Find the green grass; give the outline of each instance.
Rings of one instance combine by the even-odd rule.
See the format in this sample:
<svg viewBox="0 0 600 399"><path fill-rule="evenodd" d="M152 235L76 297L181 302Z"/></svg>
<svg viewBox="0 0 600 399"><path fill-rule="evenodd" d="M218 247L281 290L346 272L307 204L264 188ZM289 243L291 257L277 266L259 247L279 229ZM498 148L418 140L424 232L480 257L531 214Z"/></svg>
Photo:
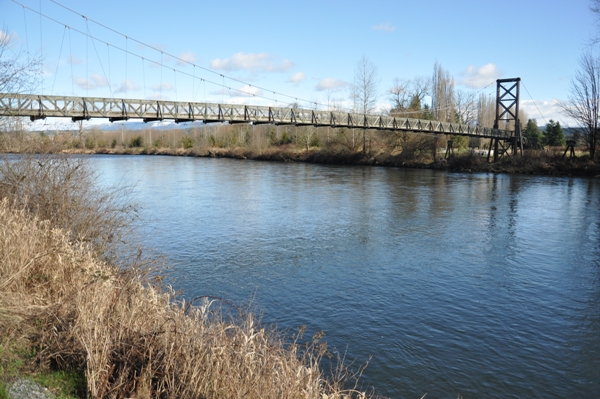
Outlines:
<svg viewBox="0 0 600 399"><path fill-rule="evenodd" d="M86 382L83 371L33 371L27 365L31 359L35 356L35 351L25 346L10 346L12 347L0 346L0 399L8 399L8 387L5 382L17 378L28 378L49 389L55 395L57 399L76 399L85 398L86 386Z"/></svg>
<svg viewBox="0 0 600 399"><path fill-rule="evenodd" d="M1 381L0 383L0 399L8 399L8 391L7 389Z"/></svg>
<svg viewBox="0 0 600 399"><path fill-rule="evenodd" d="M53 371L49 372L44 372L32 376L32 380L49 389L56 395L57 399L76 399L85 397L86 382L83 373L79 371Z"/></svg>

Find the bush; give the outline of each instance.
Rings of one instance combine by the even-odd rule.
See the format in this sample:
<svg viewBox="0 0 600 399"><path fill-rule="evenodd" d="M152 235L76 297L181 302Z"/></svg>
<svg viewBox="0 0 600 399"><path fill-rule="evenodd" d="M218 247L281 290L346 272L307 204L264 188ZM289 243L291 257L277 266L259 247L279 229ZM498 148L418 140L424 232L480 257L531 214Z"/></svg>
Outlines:
<svg viewBox="0 0 600 399"><path fill-rule="evenodd" d="M51 225L69 232L71 239L76 242L89 243L106 254L115 252L117 244L129 235L131 223L136 214L136 206L130 203L131 188L101 188L95 185L96 176L83 158L75 158L64 155L29 155L21 155L18 160L3 159L0 163L0 199L6 198L12 205L25 210L43 220L47 220Z"/></svg>
<svg viewBox="0 0 600 399"><path fill-rule="evenodd" d="M142 136L138 136L133 138L132 138L130 143L131 147L143 147L143 138Z"/></svg>
<svg viewBox="0 0 600 399"><path fill-rule="evenodd" d="M181 140L181 144L184 149L189 149L193 148L194 144L194 139L188 136L184 136Z"/></svg>
<svg viewBox="0 0 600 399"><path fill-rule="evenodd" d="M321 141L320 137L316 134L315 134L311 137L309 145L312 147L320 147L321 145Z"/></svg>
<svg viewBox="0 0 600 399"><path fill-rule="evenodd" d="M283 145L292 143L293 139L294 138L290 136L287 131L284 131L282 134L280 141L280 145L281 143Z"/></svg>
<svg viewBox="0 0 600 399"><path fill-rule="evenodd" d="M95 140L91 137L86 137L85 142L85 148L90 149L96 148L95 147Z"/></svg>

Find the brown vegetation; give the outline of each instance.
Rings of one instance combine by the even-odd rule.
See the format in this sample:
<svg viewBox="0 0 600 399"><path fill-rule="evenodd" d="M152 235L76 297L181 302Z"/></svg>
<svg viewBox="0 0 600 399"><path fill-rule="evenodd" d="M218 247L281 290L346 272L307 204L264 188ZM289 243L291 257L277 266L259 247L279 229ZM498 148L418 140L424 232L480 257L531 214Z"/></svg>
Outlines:
<svg viewBox="0 0 600 399"><path fill-rule="evenodd" d="M327 378L320 367L321 358L328 353L320 333L304 345L300 334L294 339L287 339L278 332L260 325L252 314L242 313L225 317L213 300L203 298L198 305L178 299L172 291L161 284L155 270L141 264L138 257L127 265L115 263L115 257L101 258L97 255L112 244L111 231L120 235L131 210L94 188L92 179L84 161L44 155L6 163L0 170L0 331L0 371L13 347L34 355L35 367L79 371L85 374L89 398L324 398L365 397L356 388L357 375L351 374L341 365Z"/></svg>
<svg viewBox="0 0 600 399"><path fill-rule="evenodd" d="M486 157L474 152L466 152L462 154L444 161L442 166L452 171L511 173L543 175L571 176L594 177L600 177L600 164L591 160L589 156L582 154L574 158L564 157L561 151L526 150L524 156L506 156L496 162L488 162Z"/></svg>
<svg viewBox="0 0 600 399"><path fill-rule="evenodd" d="M65 132L49 135L33 133L5 133L0 135L0 152L41 153L133 154L220 157L288 162L308 162L328 164L343 164L430 168L458 171L464 170L515 173L595 176L599 174L598 162L590 161L588 154L583 148L577 148L577 157L573 159L563 158L564 148L549 148L545 150L525 150L524 157L508 155L494 163L487 162L488 139L453 136L455 155L445 160L446 137L441 135L342 128L281 126L263 125L257 126L216 124L205 126L168 130L115 131L105 132L94 129L76 134Z"/></svg>

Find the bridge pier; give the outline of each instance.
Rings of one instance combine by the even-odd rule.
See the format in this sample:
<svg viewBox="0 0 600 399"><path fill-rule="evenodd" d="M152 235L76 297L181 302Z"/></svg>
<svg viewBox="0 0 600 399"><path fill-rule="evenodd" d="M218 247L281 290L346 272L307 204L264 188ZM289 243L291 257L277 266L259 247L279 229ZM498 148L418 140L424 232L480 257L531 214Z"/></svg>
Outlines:
<svg viewBox="0 0 600 399"><path fill-rule="evenodd" d="M575 157L574 147L576 143L576 141L574 140L567 140L566 142L566 146L567 144L564 154L563 152L563 157L564 159L567 154L568 151L569 153L569 158L571 159Z"/></svg>
<svg viewBox="0 0 600 399"><path fill-rule="evenodd" d="M454 156L453 144L453 140L452 139L448 139L447 142L447 147L446 152L444 158L446 158L446 159L450 156Z"/></svg>
<svg viewBox="0 0 600 399"><path fill-rule="evenodd" d="M487 158L488 162L489 162L493 145L494 151L493 161L495 162L502 158L506 154L512 149L512 155L518 155L519 149L522 145L521 141L519 137L513 136L505 139L499 138L492 138L491 140ZM521 149L521 155L523 154Z"/></svg>

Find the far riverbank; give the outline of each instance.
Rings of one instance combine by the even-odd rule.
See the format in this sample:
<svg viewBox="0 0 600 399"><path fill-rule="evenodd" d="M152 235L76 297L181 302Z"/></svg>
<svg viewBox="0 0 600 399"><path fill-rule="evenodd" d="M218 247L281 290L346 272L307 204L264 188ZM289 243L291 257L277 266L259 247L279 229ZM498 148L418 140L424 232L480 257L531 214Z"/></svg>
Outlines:
<svg viewBox="0 0 600 399"><path fill-rule="evenodd" d="M281 148L273 147L257 152L247 148L211 148L201 151L192 149L150 148L125 148L67 149L59 152L73 154L153 155L204 157L242 159L281 162L300 162L335 165L362 165L445 170L453 172L482 172L538 175L600 177L600 163L592 161L588 156L580 156L573 158L563 157L562 154L543 151L526 150L523 156L506 156L496 162L489 162L486 156L474 151L466 151L447 158L439 157L434 160L429 159L408 160L400 154L396 155L382 153L374 156L363 155L361 151L353 152L344 149L336 151L329 149L311 148L307 150L290 147Z"/></svg>

